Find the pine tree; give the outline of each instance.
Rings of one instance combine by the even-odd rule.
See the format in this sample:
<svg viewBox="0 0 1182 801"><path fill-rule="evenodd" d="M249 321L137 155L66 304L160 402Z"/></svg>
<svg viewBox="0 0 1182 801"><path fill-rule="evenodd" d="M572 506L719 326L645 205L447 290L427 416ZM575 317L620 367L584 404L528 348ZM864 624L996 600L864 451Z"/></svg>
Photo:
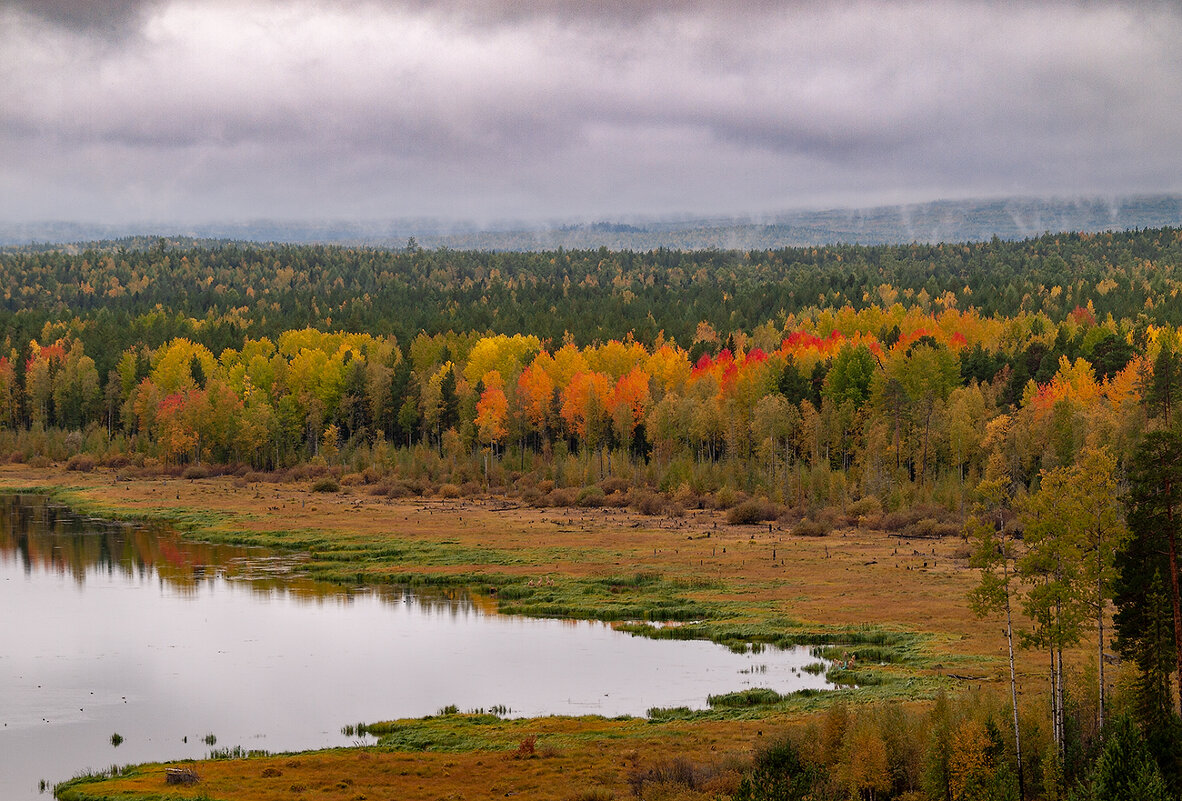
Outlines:
<svg viewBox="0 0 1182 801"><path fill-rule="evenodd" d="M1142 736L1130 716L1122 715L1112 721L1105 746L1094 767L1091 779L1091 798L1097 801L1166 801L1169 796L1159 768L1150 753Z"/></svg>

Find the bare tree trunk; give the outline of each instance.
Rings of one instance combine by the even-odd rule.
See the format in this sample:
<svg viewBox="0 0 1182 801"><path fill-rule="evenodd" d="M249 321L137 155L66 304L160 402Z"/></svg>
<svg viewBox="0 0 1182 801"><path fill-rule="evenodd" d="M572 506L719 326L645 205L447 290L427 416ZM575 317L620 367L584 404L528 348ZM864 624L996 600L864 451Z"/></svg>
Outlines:
<svg viewBox="0 0 1182 801"><path fill-rule="evenodd" d="M1066 751L1065 716L1065 693L1064 688L1062 644L1057 647L1057 689L1058 697L1057 706L1059 718L1058 726L1059 736L1059 756L1061 765L1065 764Z"/></svg>
<svg viewBox="0 0 1182 801"><path fill-rule="evenodd" d="M1050 646L1051 656L1051 736L1054 741L1054 751L1059 754L1059 685L1054 674L1054 645Z"/></svg>
<svg viewBox="0 0 1182 801"><path fill-rule="evenodd" d="M1024 779L1016 683L1015 656L1009 584L1009 551L1007 545L1004 520L1002 521L1003 573L1005 592L1006 632L1008 649L1014 736L1019 790L1019 799L1025 799L1024 786Z"/></svg>
<svg viewBox="0 0 1182 801"><path fill-rule="evenodd" d="M1104 652L1104 611L1103 578L1103 557L1098 536L1097 559L1097 616L1099 644L1098 649L1099 660L1098 665L1098 732L1102 734L1104 725L1105 699Z"/></svg>

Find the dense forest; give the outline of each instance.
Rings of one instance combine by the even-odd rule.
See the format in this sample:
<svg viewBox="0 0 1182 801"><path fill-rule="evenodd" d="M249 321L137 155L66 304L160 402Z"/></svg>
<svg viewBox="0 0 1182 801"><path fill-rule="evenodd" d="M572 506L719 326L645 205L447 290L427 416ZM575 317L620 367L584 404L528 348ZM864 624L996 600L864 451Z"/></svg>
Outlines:
<svg viewBox="0 0 1182 801"><path fill-rule="evenodd" d="M755 252L552 252L535 254L307 247L175 247L162 240L86 250L8 253L0 258L4 352L0 360L0 450L13 460L201 476L215 469L254 479L312 475L327 492L352 483L386 495L500 492L534 505L632 505L644 512L677 514L688 505L730 506L732 523L782 519L798 534L823 535L842 519L889 527L891 513L912 537L966 532L984 578L973 602L985 616L1004 613L1010 647L1019 636L1009 619L1012 604L1032 623L1021 644L1049 653L1050 721L1039 763L1041 794L1080 780L1096 798L1127 798L1120 782L1139 782L1145 797L1162 797L1182 786L1175 679L1182 665L1175 488L1182 483L1182 348L1179 343L1182 230L1163 229L977 244L825 248ZM1066 683L1063 654L1095 628L1100 638L1097 665L1103 683L1106 609L1116 604L1116 646L1137 668L1138 682L1125 697L1117 737L1101 744L1106 694L1098 693L1093 737L1083 738ZM974 786L948 798L1004 798L1021 772L1019 725L986 715L947 723L974 740ZM749 799L822 797L810 789L754 774L743 791ZM878 778L857 793L903 794L902 785ZM764 757L807 762L799 742ZM1118 746L1140 757L1102 756Z"/></svg>
<svg viewBox="0 0 1182 801"><path fill-rule="evenodd" d="M560 345L568 335L580 346L628 335L649 346L661 335L689 347L701 321L721 332L754 330L769 323L784 330L791 316L809 316L818 309L914 306L922 310L974 309L983 317L1043 313L1056 325L1076 307L1091 308L1095 318L1182 324L1182 306L1172 302L1182 279L1182 234L1175 228L1123 233L1049 235L1024 242L790 249L770 251L705 251L493 253L409 248L398 251L330 247L256 246L174 247L165 240L130 240L94 250L69 249L0 253L0 326L13 348L32 340L80 339L104 378L124 350L136 344L155 349L174 337L186 337L218 353L249 338L277 338L283 331L307 327L394 337L405 346L415 335L454 332L529 334Z"/></svg>

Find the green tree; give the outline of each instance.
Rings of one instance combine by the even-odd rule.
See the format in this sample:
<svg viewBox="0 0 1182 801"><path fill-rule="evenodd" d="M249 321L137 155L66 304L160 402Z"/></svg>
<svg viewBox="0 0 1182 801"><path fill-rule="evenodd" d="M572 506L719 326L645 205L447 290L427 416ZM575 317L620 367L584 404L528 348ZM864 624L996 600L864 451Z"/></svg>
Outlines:
<svg viewBox="0 0 1182 801"><path fill-rule="evenodd" d="M1168 679L1163 687L1153 676L1173 672L1182 677L1182 606L1178 559L1178 530L1182 511L1179 494L1182 489L1182 434L1171 430L1149 432L1142 440L1130 465L1129 484L1129 527L1132 534L1117 558L1116 600L1117 610L1115 622L1120 650L1136 660L1146 689L1156 687L1169 698ZM1163 635L1167 630L1173 635L1168 641Z"/></svg>
<svg viewBox="0 0 1182 801"><path fill-rule="evenodd" d="M865 345L859 345L855 347L845 346L836 356L824 382L823 396L829 398L836 408L847 402L851 402L859 410L869 398L871 382L877 368L877 363L873 355Z"/></svg>
<svg viewBox="0 0 1182 801"><path fill-rule="evenodd" d="M1088 601L1093 607L1098 633L1098 729L1103 731L1105 711L1105 621L1116 575L1115 559L1127 536L1123 512L1120 505L1115 461L1105 449L1089 448L1082 453L1079 461L1072 471L1072 498L1078 505L1076 514L1082 534L1085 555L1084 578L1089 586Z"/></svg>
<svg viewBox="0 0 1182 801"><path fill-rule="evenodd" d="M1050 655L1050 679L1052 699L1052 731L1060 762L1065 761L1066 726L1063 651L1079 642L1088 613L1084 590L1084 541L1080 523L1078 487L1068 467L1041 472L1038 490L1022 499L1019 509L1026 551L1018 565L1027 586L1024 599L1024 612L1035 623L1033 631L1022 635L1026 645L1047 648Z"/></svg>
<svg viewBox="0 0 1182 801"><path fill-rule="evenodd" d="M1103 749L1093 768L1089 796L1092 801L1165 801L1170 797L1158 765L1151 756L1144 739L1130 716L1120 715L1114 719Z"/></svg>

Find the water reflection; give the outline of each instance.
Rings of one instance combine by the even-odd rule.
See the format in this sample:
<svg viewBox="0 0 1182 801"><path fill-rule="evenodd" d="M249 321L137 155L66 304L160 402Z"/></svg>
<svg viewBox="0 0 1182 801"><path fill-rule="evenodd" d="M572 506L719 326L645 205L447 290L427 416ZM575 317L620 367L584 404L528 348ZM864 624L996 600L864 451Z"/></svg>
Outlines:
<svg viewBox="0 0 1182 801"><path fill-rule="evenodd" d="M360 597L377 597L388 603L413 603L428 612L436 611L459 615L474 609L487 614L495 611L495 602L456 588L417 588L412 592L404 587L387 585L347 586L311 579L298 572L305 559L297 554L277 554L262 548L206 543L185 538L173 528L162 524L113 521L79 515L68 507L39 494L0 495L0 562L16 559L28 576L35 570L70 577L81 588L89 575L120 576L141 581L154 577L172 592L181 596L196 596L202 587L212 587L220 580L236 582L260 598L284 598L307 602L348 604Z"/></svg>

